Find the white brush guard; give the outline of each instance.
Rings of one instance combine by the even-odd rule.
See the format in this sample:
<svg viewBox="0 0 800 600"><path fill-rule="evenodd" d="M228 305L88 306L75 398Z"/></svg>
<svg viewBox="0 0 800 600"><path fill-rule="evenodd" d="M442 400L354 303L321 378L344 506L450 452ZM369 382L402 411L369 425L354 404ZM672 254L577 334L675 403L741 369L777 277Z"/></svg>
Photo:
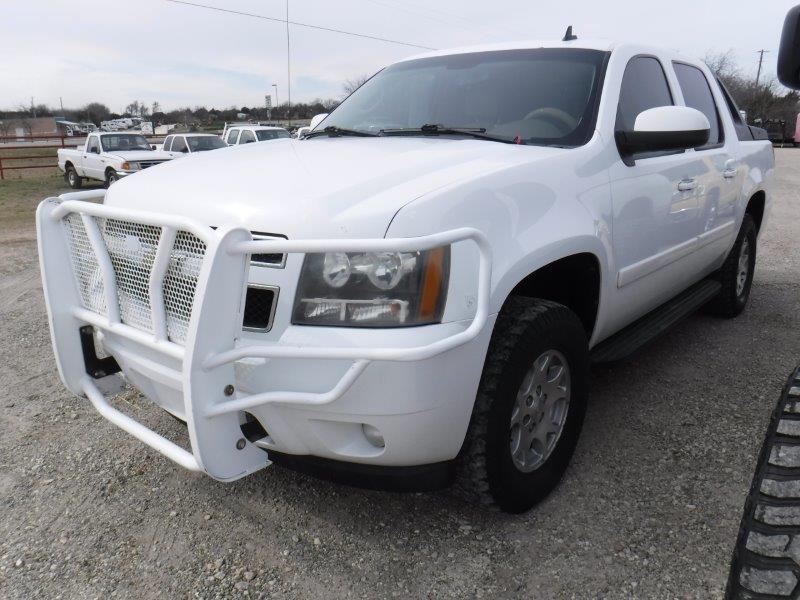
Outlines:
<svg viewBox="0 0 800 600"><path fill-rule="evenodd" d="M252 443L243 443L239 411L273 402L320 406L335 401L346 392L372 361L414 361L429 358L473 340L484 327L488 314L492 257L486 237L476 229L464 228L417 238L391 239L253 241L250 232L242 228L213 229L188 218L108 207L84 200L102 199L104 191L89 191L43 200L37 211L39 257L53 346L62 382L76 395L87 397L106 419L189 470L202 471L219 480L234 480L270 464L264 451ZM356 348L239 344L251 254L274 253L401 251L423 250L470 239L480 250L476 312L467 329L424 346L400 348ZM180 391L192 451L187 451L112 407L101 390L103 382L87 372L78 329L89 324L108 339L125 339L126 352L135 347L138 360L151 381L170 384ZM244 396L224 393L234 382L234 362L249 358L351 359L351 366L331 389L323 393L278 390Z"/></svg>

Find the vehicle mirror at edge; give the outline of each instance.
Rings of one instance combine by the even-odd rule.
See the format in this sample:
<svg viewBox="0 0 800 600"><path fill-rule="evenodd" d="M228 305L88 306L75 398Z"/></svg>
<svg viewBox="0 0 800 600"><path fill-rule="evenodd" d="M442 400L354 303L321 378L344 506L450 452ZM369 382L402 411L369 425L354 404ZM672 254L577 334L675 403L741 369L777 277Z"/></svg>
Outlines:
<svg viewBox="0 0 800 600"><path fill-rule="evenodd" d="M779 81L784 85L793 89L800 89L800 4L788 12L784 22L781 38L777 66L777 73Z"/></svg>

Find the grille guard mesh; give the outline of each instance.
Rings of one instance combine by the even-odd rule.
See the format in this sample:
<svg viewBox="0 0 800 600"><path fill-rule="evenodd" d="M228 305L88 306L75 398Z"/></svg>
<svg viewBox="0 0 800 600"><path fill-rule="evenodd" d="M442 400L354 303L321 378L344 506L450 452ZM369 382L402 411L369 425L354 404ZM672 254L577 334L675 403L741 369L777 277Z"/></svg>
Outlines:
<svg viewBox="0 0 800 600"><path fill-rule="evenodd" d="M144 332L155 333L156 327L150 288L150 281L160 240L164 231L162 227L103 217L90 217L97 225L112 265L116 281L116 296L121 322ZM178 231L169 250L169 258L162 284L162 291L168 340L183 345L186 340L198 279L206 251L206 244L190 232ZM62 220L67 231L73 272L84 308L105 316L109 315L100 267L81 216L76 213L69 213Z"/></svg>

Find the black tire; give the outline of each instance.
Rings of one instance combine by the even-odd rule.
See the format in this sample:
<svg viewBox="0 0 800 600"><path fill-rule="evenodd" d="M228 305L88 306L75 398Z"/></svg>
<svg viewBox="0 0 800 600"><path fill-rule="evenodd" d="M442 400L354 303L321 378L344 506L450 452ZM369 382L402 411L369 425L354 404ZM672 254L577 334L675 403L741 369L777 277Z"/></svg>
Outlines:
<svg viewBox="0 0 800 600"><path fill-rule="evenodd" d="M106 171L105 183L105 187L108 188L114 183L119 180L119 177L115 171L110 169Z"/></svg>
<svg viewBox="0 0 800 600"><path fill-rule="evenodd" d="M755 268L757 247L756 227L751 215L745 214L735 243L724 263L720 270L715 274L715 278L723 285L719 294L706 305L705 311L716 316L727 318L737 317L746 307L749 297ZM743 287L739 288L738 283L740 271L739 264L740 255L745 244L750 248L747 261L749 264Z"/></svg>
<svg viewBox="0 0 800 600"><path fill-rule="evenodd" d="M800 420L800 366L789 377L771 417L759 455L754 476L747 496L731 563L725 598L729 600L800 598L800 571L797 566L800 537L797 532L797 522L800 511Z"/></svg>
<svg viewBox="0 0 800 600"><path fill-rule="evenodd" d="M506 303L498 317L488 351L469 429L459 458L458 487L472 500L498 507L505 512L518 513L528 510L544 498L556 487L567 467L576 445L582 427L588 394L589 362L586 334L578 317L564 306L550 301L512 296ZM542 464L530 472L524 472L513 462L511 446L511 419L521 385L537 357L555 350L565 359L568 368L570 395L563 428L549 455Z"/></svg>
<svg viewBox="0 0 800 600"><path fill-rule="evenodd" d="M71 189L80 189L82 186L82 178L78 175L76 170L72 165L68 165L65 171L65 179L67 183Z"/></svg>

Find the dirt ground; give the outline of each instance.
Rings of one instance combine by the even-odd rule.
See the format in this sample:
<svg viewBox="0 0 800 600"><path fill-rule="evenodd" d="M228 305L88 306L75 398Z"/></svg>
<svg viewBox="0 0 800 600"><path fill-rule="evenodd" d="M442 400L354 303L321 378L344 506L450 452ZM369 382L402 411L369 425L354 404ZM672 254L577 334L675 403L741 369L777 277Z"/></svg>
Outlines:
<svg viewBox="0 0 800 600"><path fill-rule="evenodd" d="M6 392L0 402L0 598L215 597L324 598L338 597L611 598L721 598L743 503L765 427L784 380L800 358L800 220L797 209L800 180L800 150L777 150L779 168L774 213L761 242L751 304L741 317L730 322L696 314L621 367L595 369L591 405L574 462L558 490L536 509L519 517L491 513L458 500L449 493L405 495L363 491L319 481L273 467L229 485L187 473L103 420L86 401L70 396L58 379L50 346L37 263L33 211L39 199L65 190L57 176L0 183L0 387ZM181 425L133 394L117 404L158 431L185 441Z"/></svg>

